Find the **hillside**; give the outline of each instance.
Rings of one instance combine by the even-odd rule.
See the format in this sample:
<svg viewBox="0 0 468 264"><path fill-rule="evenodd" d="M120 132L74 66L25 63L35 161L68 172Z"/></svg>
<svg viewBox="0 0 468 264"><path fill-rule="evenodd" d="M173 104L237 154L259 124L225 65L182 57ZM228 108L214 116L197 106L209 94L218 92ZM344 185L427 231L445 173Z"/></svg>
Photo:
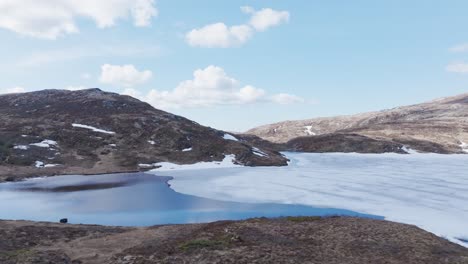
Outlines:
<svg viewBox="0 0 468 264"><path fill-rule="evenodd" d="M249 130L245 134L251 134L276 143L286 144L288 149L300 148L305 149L318 149L313 144L323 144L323 140L316 136L340 134L348 136L352 134L364 136L373 140L388 142L399 145L399 149L410 148L423 152L450 153L468 153L468 147L468 93L457 96L444 98L421 104L406 106L380 111L347 116L328 117L294 121L286 121L262 126ZM340 147L328 148L337 151L342 151ZM294 142L287 142L294 139Z"/></svg>
<svg viewBox="0 0 468 264"><path fill-rule="evenodd" d="M468 249L413 226L384 221L359 218L339 217L320 218L316 217L287 217L278 219L259 218L242 221L225 221L203 224L171 225L135 228L80 225L68 225L20 221L0 221L0 233L3 239L0 243L0 262L5 264L22 263L119 263L123 264L140 263L263 263L377 263L400 264L406 263L443 264L468 263Z"/></svg>
<svg viewBox="0 0 468 264"><path fill-rule="evenodd" d="M97 88L77 91L55 90L46 90L28 93L0 95L0 179L14 180L19 177L60 174L93 174L114 172L135 171L151 168L154 163L166 161L181 164L189 164L204 161L222 161L226 155L234 155L237 163L249 166L265 165L270 166L286 165L286 159L277 152L262 149L262 155L258 155L257 149L245 142L225 132L202 126L185 118L158 110L147 104L131 97L102 91Z"/></svg>

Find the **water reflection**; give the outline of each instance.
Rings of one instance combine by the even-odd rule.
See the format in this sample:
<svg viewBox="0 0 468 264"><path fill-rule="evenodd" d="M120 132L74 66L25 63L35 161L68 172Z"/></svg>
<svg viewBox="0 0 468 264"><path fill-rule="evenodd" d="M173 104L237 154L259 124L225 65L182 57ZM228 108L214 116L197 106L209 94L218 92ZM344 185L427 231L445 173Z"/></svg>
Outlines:
<svg viewBox="0 0 468 264"><path fill-rule="evenodd" d="M170 178L141 173L129 173L88 176L63 176L29 180L24 182L0 184L0 219L20 219L42 221L56 221L61 218L68 217L71 223L76 223L141 226L174 223L186 223L205 222L229 219L233 220L264 216L269 217L305 215L347 215L380 218L376 216L366 215L346 210L326 208L319 208L297 205L238 203L219 201L181 194L174 191L169 187L167 182Z"/></svg>

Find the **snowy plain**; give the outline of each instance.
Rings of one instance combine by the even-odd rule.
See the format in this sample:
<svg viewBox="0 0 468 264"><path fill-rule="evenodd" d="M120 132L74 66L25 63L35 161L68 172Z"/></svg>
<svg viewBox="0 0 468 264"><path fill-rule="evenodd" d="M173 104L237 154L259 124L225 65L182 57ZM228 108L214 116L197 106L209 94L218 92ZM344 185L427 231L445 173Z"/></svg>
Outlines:
<svg viewBox="0 0 468 264"><path fill-rule="evenodd" d="M461 241L468 239L468 155L414 154L410 155L392 154L353 154L335 153L323 154L301 153L283 153L291 160L288 167L243 167L232 164L233 156L227 156L223 162L209 164L177 165L164 163L162 169L156 169L151 172L161 176L172 176L171 187L178 192L218 200L257 203L270 203L295 204L346 209L358 212L383 216L387 220L416 225L421 228L468 248L468 244Z"/></svg>

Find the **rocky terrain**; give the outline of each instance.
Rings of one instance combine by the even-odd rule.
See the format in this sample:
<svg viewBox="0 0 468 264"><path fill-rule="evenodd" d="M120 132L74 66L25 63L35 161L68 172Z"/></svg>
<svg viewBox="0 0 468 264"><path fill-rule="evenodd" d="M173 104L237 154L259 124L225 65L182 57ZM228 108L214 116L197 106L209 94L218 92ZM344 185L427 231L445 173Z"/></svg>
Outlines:
<svg viewBox="0 0 468 264"><path fill-rule="evenodd" d="M356 152L380 153L382 151L401 152L408 148L423 152L448 153L468 153L468 93L458 96L439 99L430 102L380 111L347 116L329 117L295 121L287 121L274 124L266 125L249 130L245 133L254 135L275 143L279 143L279 150L299 150L316 152L345 152L353 149L353 145L357 142ZM368 139L380 141L382 145L388 145L384 148L379 150L373 146L363 151L362 146ZM343 141L346 137L351 140L346 143L347 147L343 149ZM356 135L362 135L361 139L356 138ZM336 144L330 139L336 138ZM323 148L324 144L328 144L327 148Z"/></svg>
<svg viewBox="0 0 468 264"><path fill-rule="evenodd" d="M237 163L249 166L274 166L287 165L287 159L277 152L262 148L262 156L251 144L228 133L200 125L185 118L158 110L147 104L131 97L102 91L97 88L77 91L57 90L46 90L28 93L0 95L0 180L13 180L25 177L45 175L72 174L91 174L136 171L152 168L154 163L166 161L181 164L188 164L203 161L220 161L227 155L233 154Z"/></svg>
<svg viewBox="0 0 468 264"><path fill-rule="evenodd" d="M6 264L21 263L25 264L34 263L92 263L126 263L258 263L346 263L350 264L373 263L395 264L400 263L425 264L438 263L457 264L468 263L468 249L431 234L413 226L379 220L344 217L288 217L277 219L260 218L241 221L225 221L203 224L171 225L136 228L42 223L23 221L0 221L0 262Z"/></svg>

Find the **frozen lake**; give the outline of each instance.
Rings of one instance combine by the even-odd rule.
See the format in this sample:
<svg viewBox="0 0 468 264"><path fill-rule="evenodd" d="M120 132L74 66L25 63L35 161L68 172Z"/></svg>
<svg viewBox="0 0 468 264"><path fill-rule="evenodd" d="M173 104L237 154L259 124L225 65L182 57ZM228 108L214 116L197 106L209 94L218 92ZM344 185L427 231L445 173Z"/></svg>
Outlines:
<svg viewBox="0 0 468 264"><path fill-rule="evenodd" d="M164 169L152 171L160 175L175 177L170 183L177 192L213 199L227 201L308 205L318 207L342 208L362 213L384 216L388 220L417 225L426 230L467 247L468 231L468 155L448 155L426 154L403 155L393 154L331 154L285 153L291 160L289 167L260 167L252 168L230 165L227 160L219 165L200 164L189 166L172 166L164 163Z"/></svg>
<svg viewBox="0 0 468 264"><path fill-rule="evenodd" d="M219 220L233 220L264 216L269 217L309 215L345 215L375 217L356 213L348 210L324 208L318 208L302 205L290 205L269 203L259 204L220 201L178 193L168 187L167 181L171 178L140 173L86 176L65 176L35 179L14 183L6 183L0 184L0 219L18 219L56 222L62 218L68 218L71 223L78 223L133 226L142 226L162 224L207 222Z"/></svg>

